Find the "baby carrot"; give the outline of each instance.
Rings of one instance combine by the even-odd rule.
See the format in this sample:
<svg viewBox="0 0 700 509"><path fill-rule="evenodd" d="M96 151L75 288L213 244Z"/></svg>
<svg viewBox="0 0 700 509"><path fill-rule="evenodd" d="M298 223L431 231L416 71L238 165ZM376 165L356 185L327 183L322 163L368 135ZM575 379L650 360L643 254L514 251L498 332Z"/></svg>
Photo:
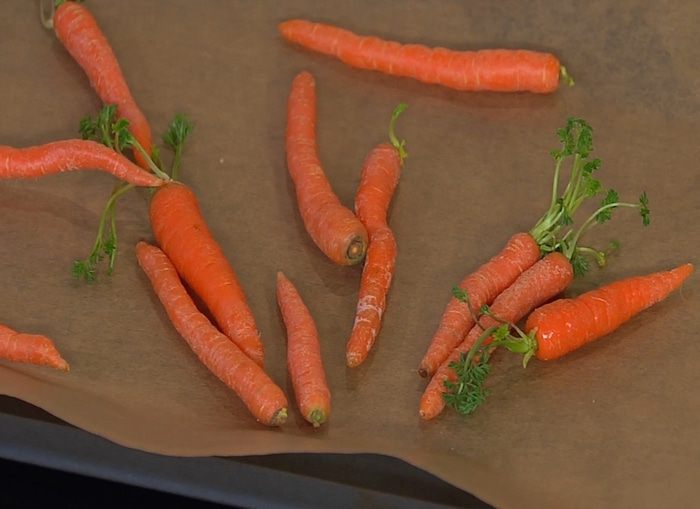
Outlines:
<svg viewBox="0 0 700 509"><path fill-rule="evenodd" d="M179 274L202 300L213 315L222 331L259 365L263 366L264 350L253 314L249 307L243 290L233 269L207 226L194 193L184 184L173 182L161 188L153 195L149 210L152 229L158 244L169 258Z"/></svg>
<svg viewBox="0 0 700 509"><path fill-rule="evenodd" d="M292 19L279 24L278 28L284 38L305 48L334 57L352 67L377 71L391 75L409 77L425 83L436 84L463 91L476 91L552 93L559 85L560 74L571 86L573 81L554 54L527 50L489 49L474 51L458 51L442 48L431 48L417 44L402 44L369 36L361 36L336 26L299 19Z"/></svg>
<svg viewBox="0 0 700 509"><path fill-rule="evenodd" d="M136 247L138 262L150 281L156 294L163 305L173 325L206 367L237 394L257 420L265 425L278 426L285 422L287 415L287 401L283 392L269 377L264 371L225 336L198 310L180 280L174 266L161 250L144 242L139 242Z"/></svg>
<svg viewBox="0 0 700 509"><path fill-rule="evenodd" d="M277 272L277 301L286 327L288 344L287 349L287 365L293 385L298 407L304 418L315 427L321 426L328 418L331 410L331 396L327 381L322 359L317 329L313 319L297 290L282 272Z"/></svg>
<svg viewBox="0 0 700 509"><path fill-rule="evenodd" d="M367 244L367 231L360 221L349 209L342 205L332 189L320 164L316 146L316 104L315 81L310 73L303 71L294 78L288 102L287 115L286 140L287 166L295 187L298 207L306 229L314 242L328 258L341 265L352 265L361 262L365 255Z"/></svg>
<svg viewBox="0 0 700 509"><path fill-rule="evenodd" d="M31 179L66 171L83 170L99 170L110 173L119 179L134 185L154 187L161 186L164 182L161 178L140 168L123 156L95 141L72 139L53 142L37 146L22 148L16 148L8 146L0 146L0 179Z"/></svg>
<svg viewBox="0 0 700 509"><path fill-rule="evenodd" d="M59 0L53 19L53 27L57 37L87 75L91 85L105 104L116 104L119 118L127 119L134 136L149 155L152 150L152 137L149 123L135 101L128 87L117 59L107 39L98 25L94 17L84 5L74 1ZM133 154L141 167L147 168L147 163L143 155L136 150Z"/></svg>
<svg viewBox="0 0 700 509"><path fill-rule="evenodd" d="M458 361L462 355L467 353L484 331L500 324L494 317L507 322L516 323L536 307L551 299L568 287L574 278L572 265L565 256L558 252L553 252L545 256L520 275L515 282L500 294L489 308L491 313L481 317L476 325L474 325L466 337L441 365L427 386L420 401L419 413L422 418L427 420L435 417L443 410L445 403L443 396L446 391L445 381L455 381L456 375L451 367L453 363ZM488 337L481 343L486 346L492 338Z"/></svg>
<svg viewBox="0 0 700 509"><path fill-rule="evenodd" d="M377 337L386 305L387 296L394 273L397 247L394 235L387 223L387 214L391 199L398 183L403 160L406 156L404 142L397 139L394 133L394 125L397 118L406 108L406 104L400 104L393 112L389 132L391 143L382 143L372 150L365 161L362 170L360 183L355 198L355 208L356 214L366 228L369 236L369 242L361 280L354 324L346 349L346 362L349 367L357 367L365 360Z"/></svg>
<svg viewBox="0 0 700 509"><path fill-rule="evenodd" d="M61 357L52 340L42 335L27 334L18 332L10 328L0 324L0 358L14 362L25 363L47 366L60 370L69 371L69 364Z"/></svg>

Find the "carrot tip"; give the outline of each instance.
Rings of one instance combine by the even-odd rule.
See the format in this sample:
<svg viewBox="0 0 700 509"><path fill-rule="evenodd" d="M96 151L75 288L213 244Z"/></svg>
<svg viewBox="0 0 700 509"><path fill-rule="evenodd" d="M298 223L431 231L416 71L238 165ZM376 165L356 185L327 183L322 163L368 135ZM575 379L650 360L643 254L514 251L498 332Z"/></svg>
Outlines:
<svg viewBox="0 0 700 509"><path fill-rule="evenodd" d="M423 378L427 378L429 374L427 369L422 367L418 369L418 374Z"/></svg>
<svg viewBox="0 0 700 509"><path fill-rule="evenodd" d="M270 420L269 425L274 426L279 426L285 423L288 415L286 406L275 412Z"/></svg>
<svg viewBox="0 0 700 509"><path fill-rule="evenodd" d="M326 413L321 409L317 408L312 410L307 418L308 421L316 428L323 424L327 419Z"/></svg>
<svg viewBox="0 0 700 509"><path fill-rule="evenodd" d="M366 253L366 242L360 237L355 237L351 242L348 247L346 251L346 257L349 263L352 265L356 264L362 261Z"/></svg>

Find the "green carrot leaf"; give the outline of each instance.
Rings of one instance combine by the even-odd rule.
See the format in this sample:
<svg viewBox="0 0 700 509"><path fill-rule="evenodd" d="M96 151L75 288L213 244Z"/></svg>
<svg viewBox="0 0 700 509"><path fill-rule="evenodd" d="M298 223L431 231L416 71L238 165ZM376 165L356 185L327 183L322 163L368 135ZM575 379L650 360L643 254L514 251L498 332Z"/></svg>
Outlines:
<svg viewBox="0 0 700 509"><path fill-rule="evenodd" d="M457 376L457 381L446 380L444 383L446 390L443 396L446 405L453 407L462 415L467 415L473 413L480 405L484 403L489 393L488 389L484 386L487 378L490 372L489 357L488 353L486 351L477 361L472 363L467 360L467 355L463 354L458 362L451 363L450 366L455 372Z"/></svg>
<svg viewBox="0 0 700 509"><path fill-rule="evenodd" d="M641 195L639 199L640 205L640 213L642 220L644 226L648 226L650 223L650 216L651 212L648 206L649 204L648 197L645 191Z"/></svg>
<svg viewBox="0 0 700 509"><path fill-rule="evenodd" d="M619 196L617 192L613 189L609 189L606 195L601 202L601 206L602 210L596 214L596 221L601 224L606 222L610 220L612 216L612 212L616 205L619 201Z"/></svg>
<svg viewBox="0 0 700 509"><path fill-rule="evenodd" d="M586 274L590 269L590 265L588 260L586 256L582 254L576 249L571 257L571 263L575 277L580 277Z"/></svg>
<svg viewBox="0 0 700 509"><path fill-rule="evenodd" d="M165 134L163 136L163 140L166 145L174 151L178 150L178 147L182 147L193 129L193 125L184 114L176 114Z"/></svg>

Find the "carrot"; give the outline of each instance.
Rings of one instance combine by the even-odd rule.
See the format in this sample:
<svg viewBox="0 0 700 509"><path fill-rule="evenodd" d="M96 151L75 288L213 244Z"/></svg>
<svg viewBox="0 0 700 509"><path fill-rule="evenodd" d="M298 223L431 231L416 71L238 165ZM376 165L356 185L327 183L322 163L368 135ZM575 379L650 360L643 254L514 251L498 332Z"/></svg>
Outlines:
<svg viewBox="0 0 700 509"><path fill-rule="evenodd" d="M457 377L451 365L468 352L484 331L499 325L502 321L516 323L534 309L566 289L573 280L573 268L567 257L555 251L545 256L520 275L515 282L500 294L489 308L490 313L481 317L478 323L474 325L466 337L440 366L426 388L420 402L419 413L422 418L427 420L436 417L443 409L445 405L444 395L447 390L445 382L449 380L453 382ZM491 341L491 337L486 337L481 344L486 345Z"/></svg>
<svg viewBox="0 0 700 509"><path fill-rule="evenodd" d="M592 290L572 299L560 299L538 308L528 317L525 327L527 333L533 333L537 344L535 355L539 360L549 360L556 359L612 332L640 312L661 301L678 288L693 273L693 264L687 263L671 270L627 278Z"/></svg>
<svg viewBox="0 0 700 509"><path fill-rule="evenodd" d="M288 100L286 138L287 167L295 188L299 210L306 229L312 239L325 255L337 264L352 265L361 262L365 255L367 243L367 231L359 220L349 209L342 205L332 189L320 164L316 144L316 104L315 81L310 73L303 71L294 78Z"/></svg>
<svg viewBox="0 0 700 509"><path fill-rule="evenodd" d="M84 170L100 170L111 174L123 181L138 186L158 187L164 183L162 179L140 168L121 155L94 141L72 139L53 142L41 145L23 148L16 148L8 146L0 146L0 179L32 179L67 171Z"/></svg>
<svg viewBox="0 0 700 509"><path fill-rule="evenodd" d="M262 366L264 354L263 347L257 327L243 290L234 271L205 222L195 195L188 187L181 183L173 182L162 187L153 195L149 210L152 229L158 244L170 259L179 274L210 310L224 334L236 343L249 357Z"/></svg>
<svg viewBox="0 0 700 509"><path fill-rule="evenodd" d="M512 323L488 311L501 325L487 328L473 344L466 355L452 365L457 376L446 382L448 393L444 395L446 402L463 414L470 414L483 403L489 392L483 387L490 370L489 359L493 350L501 348L523 355L524 368L533 356L541 360L556 359L612 332L643 310L664 299L672 292L680 287L693 271L693 266L688 263L671 270L628 278L598 288L571 299L560 299L535 309L527 319L524 331ZM511 329L515 330L515 335L509 333Z"/></svg>
<svg viewBox="0 0 700 509"><path fill-rule="evenodd" d="M404 142L397 139L394 133L394 125L397 118L406 108L406 104L400 104L393 112L389 132L391 143L382 143L372 150L363 164L360 183L355 198L355 213L366 228L369 236L369 242L360 285L354 325L346 347L346 362L349 367L357 367L366 359L377 338L386 306L386 300L394 272L397 249L395 237L387 222L387 214L391 199L398 183L403 160L406 156Z"/></svg>
<svg viewBox="0 0 700 509"><path fill-rule="evenodd" d="M417 44L402 44L369 36L361 36L339 27L300 19L292 19L279 24L278 28L284 38L305 48L337 58L347 65L362 69L372 70L395 76L409 77L425 83L436 84L463 91L477 91L550 93L558 89L560 74L571 86L574 82L554 54L527 50L491 49L475 51L458 51L441 48L431 48Z"/></svg>
<svg viewBox="0 0 700 509"><path fill-rule="evenodd" d="M69 371L69 364L64 360L55 346L52 340L42 335L27 334L18 332L4 325L0 324L0 358L14 362L25 363L47 366L60 370Z"/></svg>
<svg viewBox="0 0 700 509"><path fill-rule="evenodd" d="M287 353L287 365L293 385L298 407L304 418L315 427L321 426L328 418L331 410L331 396L327 381L322 359L317 329L313 319L297 290L291 281L280 271L277 275L277 301L286 327L288 340Z"/></svg>
<svg viewBox="0 0 700 509"><path fill-rule="evenodd" d="M136 103L128 87L117 59L108 41L93 16L86 7L75 1L63 1L56 7L53 19L53 26L56 36L88 76L91 85L104 104L116 104L118 111L118 116L128 120L135 137L149 155L152 150L152 136L148 121ZM144 155L135 150L134 155L138 163L146 169L147 165Z"/></svg>
<svg viewBox="0 0 700 509"><path fill-rule="evenodd" d="M544 254L560 250L571 260L576 276L588 271L588 258L593 257L599 266L605 266L606 252L579 245L580 237L596 224L609 220L614 209L620 207L631 207L639 209L644 225L648 224L649 218L648 200L646 193L642 193L637 204L621 202L616 191L612 189L607 190L599 208L575 232L571 226L575 213L585 201L604 192L602 185L592 174L601 167L600 159L588 159L592 149L592 129L583 119L571 117L567 121L566 126L558 130L557 134L562 144L561 149L552 152L555 162L554 175L549 208L528 232L515 234L498 254L461 281L458 290L467 294L474 309L490 303ZM465 303L455 298L450 300L442 315L437 329L419 365L418 371L421 376L428 377L432 375L475 324L473 317ZM570 176L564 190L560 192L560 184L562 164L567 157L572 159Z"/></svg>
<svg viewBox="0 0 700 509"><path fill-rule="evenodd" d="M196 307L179 278L175 268L166 255L159 249L142 241L137 244L136 253L139 264L149 279L157 295L175 328L206 367L237 394L257 420L265 425L278 426L285 422L287 415L287 401L283 392L264 371L214 326Z"/></svg>

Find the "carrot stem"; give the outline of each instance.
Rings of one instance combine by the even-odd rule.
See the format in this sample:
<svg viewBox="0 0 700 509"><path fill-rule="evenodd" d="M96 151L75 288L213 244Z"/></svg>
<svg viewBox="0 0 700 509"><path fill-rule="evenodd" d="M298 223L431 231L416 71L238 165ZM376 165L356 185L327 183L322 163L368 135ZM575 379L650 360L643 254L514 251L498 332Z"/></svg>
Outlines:
<svg viewBox="0 0 700 509"><path fill-rule="evenodd" d="M408 157L408 155L405 149L406 139L399 140L395 134L395 125L398 118L409 106L405 103L400 103L394 110L391 117L389 131L389 138L392 145L398 151L401 163L403 164L404 159Z"/></svg>

